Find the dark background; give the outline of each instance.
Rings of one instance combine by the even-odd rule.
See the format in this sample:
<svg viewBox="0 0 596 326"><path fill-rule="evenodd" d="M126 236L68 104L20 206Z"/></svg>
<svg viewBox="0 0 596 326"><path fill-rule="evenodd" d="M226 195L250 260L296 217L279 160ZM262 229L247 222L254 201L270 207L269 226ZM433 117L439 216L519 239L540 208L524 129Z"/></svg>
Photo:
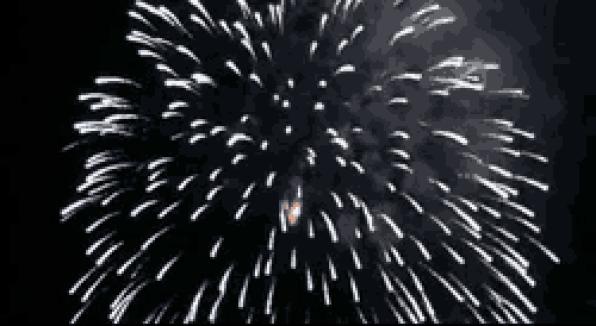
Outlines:
<svg viewBox="0 0 596 326"><path fill-rule="evenodd" d="M4 312L0 322L5 323L11 320L27 323L66 323L79 304L65 293L86 266L81 253L82 233L73 224L59 225L58 210L67 202L77 161L68 155L60 153L61 148L74 139L70 131L72 119L79 108L74 101L81 87L90 84L94 76L135 68L130 49L123 40L127 26L127 1L86 0L82 1L44 1L37 4L30 1L19 1L17 8L3 11L6 18L12 21L8 39L3 39L3 52L13 54L2 66L5 73L8 64L8 88L3 96L0 161L4 187L8 189L8 196L4 195L1 215L9 224L9 262L3 278L8 284L9 298L9 312ZM589 108L596 106L590 68L582 59L590 47L593 21L586 16L590 9L579 8L579 1L531 0L522 3L543 39L527 49L538 73L561 103L564 117L555 134L563 143L553 160L557 192L548 200L547 238L556 239L554 249L562 256L564 263L553 268L539 285L544 286L544 308L539 315L539 320L550 322L596 322L596 250L593 239L596 235L591 189L595 164L592 150L595 146L596 116Z"/></svg>

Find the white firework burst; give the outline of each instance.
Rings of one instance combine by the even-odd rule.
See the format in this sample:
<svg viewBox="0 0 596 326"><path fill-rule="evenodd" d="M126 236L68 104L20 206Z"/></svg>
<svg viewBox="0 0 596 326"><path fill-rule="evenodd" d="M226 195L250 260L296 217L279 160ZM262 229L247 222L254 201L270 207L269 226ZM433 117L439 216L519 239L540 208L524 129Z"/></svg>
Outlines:
<svg viewBox="0 0 596 326"><path fill-rule="evenodd" d="M491 77L500 64L457 49L470 40L446 37L464 28L447 1L385 1L381 0L285 1L257 5L239 0L217 8L201 0L165 1L136 1L129 12L132 27L125 39L134 45L147 70L142 76L103 76L96 78L93 90L78 97L89 109L74 126L81 139L68 148L86 155L82 183L76 187L77 197L61 211L63 222L75 219L84 224L91 241L86 253L95 263L68 291L81 297L82 307L72 318L73 323L88 314L119 321L171 322L264 321L448 322L471 320L478 322L529 322L538 309L531 299L536 280L530 256L539 251L558 264L559 258L537 239L541 229L534 206L533 194L549 191L539 172L549 160L533 149L534 133L516 124L517 108L529 98L522 88L496 86ZM452 47L443 52L433 45L445 41Z"/></svg>

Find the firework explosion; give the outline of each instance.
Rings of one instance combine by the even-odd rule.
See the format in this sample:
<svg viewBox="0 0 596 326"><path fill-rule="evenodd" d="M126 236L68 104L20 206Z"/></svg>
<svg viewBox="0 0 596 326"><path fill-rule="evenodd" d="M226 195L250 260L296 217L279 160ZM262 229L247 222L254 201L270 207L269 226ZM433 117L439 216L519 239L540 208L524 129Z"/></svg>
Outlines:
<svg viewBox="0 0 596 326"><path fill-rule="evenodd" d="M439 1L287 1L258 5L239 0L219 10L197 0L167 2L137 1L128 13L132 28L127 36L148 69L142 76L100 76L92 91L79 95L88 110L74 125L80 139L66 148L79 151L86 159L76 198L62 210L62 220L82 223L91 241L85 253L95 264L68 290L79 297L83 307L73 315L72 323L84 318L108 318L113 322L134 321L157 322L309 322L439 322L444 321L529 322L538 309L531 299L535 270L529 258L540 252L557 264L558 258L539 241L540 227L530 199L549 190L538 174L548 161L534 147L534 134L514 124L519 110L529 98L522 88L507 88L490 81L500 64L458 52L455 46L467 42L448 29L459 24L453 9ZM454 48L442 54L423 43L449 42Z"/></svg>

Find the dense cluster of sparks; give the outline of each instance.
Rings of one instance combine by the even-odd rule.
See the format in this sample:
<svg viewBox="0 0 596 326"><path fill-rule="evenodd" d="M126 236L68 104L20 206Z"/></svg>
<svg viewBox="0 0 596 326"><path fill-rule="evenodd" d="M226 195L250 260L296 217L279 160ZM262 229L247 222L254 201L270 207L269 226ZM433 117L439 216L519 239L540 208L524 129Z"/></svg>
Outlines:
<svg viewBox="0 0 596 326"><path fill-rule="evenodd" d="M408 56L408 49L457 22L454 12L437 1L336 0L332 2L291 0L251 6L244 0L232 1L221 14L199 0L167 2L137 1L129 12L132 28L126 39L136 47L138 56L147 62L148 74L137 79L120 76L96 77L94 90L78 97L90 109L74 126L81 139L67 148L85 152L84 175L75 199L62 210L63 223L76 216L92 240L85 253L95 263L69 290L84 303L71 322L94 309L113 322L138 320L148 322L286 321L429 322L468 320L479 322L529 322L538 309L528 294L536 284L529 256L539 250L556 263L560 260L539 239L541 228L529 195L548 191L548 185L534 176L549 160L532 149L534 134L516 125L514 109L529 99L522 89L491 87L487 80L500 64L457 54L457 43L449 54L429 52L422 61ZM517 172L519 166L533 166L525 173ZM461 99L472 99L472 105L462 105Z"/></svg>

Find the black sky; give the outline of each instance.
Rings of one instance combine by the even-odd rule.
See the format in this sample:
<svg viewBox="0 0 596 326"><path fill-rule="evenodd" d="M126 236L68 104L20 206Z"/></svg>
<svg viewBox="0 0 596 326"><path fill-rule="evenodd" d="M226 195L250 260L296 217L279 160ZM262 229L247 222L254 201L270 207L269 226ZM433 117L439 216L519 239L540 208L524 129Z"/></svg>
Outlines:
<svg viewBox="0 0 596 326"><path fill-rule="evenodd" d="M4 278L9 288L9 312L3 316L1 322L12 320L27 323L65 323L78 305L75 299L67 297L66 291L85 266L81 256L83 239L80 231L70 225L59 225L58 210L67 201L76 161L59 150L62 146L73 140L70 127L75 111L82 109L74 104L81 85L88 85L95 75L134 68L134 62L120 59L130 57L130 48L125 47L127 1L86 0L82 1L19 1L16 9L3 11L11 20L10 37L3 45L3 52L9 52L14 56L8 60L9 88L4 97L10 101L2 106L3 114L1 169L5 173L4 184L8 189L1 216L9 222L9 269ZM559 245L569 262L551 269L546 280L545 304L549 313L541 314L545 321L574 322L596 321L596 249L592 240L596 235L592 202L592 171L596 165L592 150L595 146L596 116L586 108L595 106L595 91L589 80L589 72L580 65L582 56L589 47L592 20L583 18L577 1L523 1L532 19L545 38L531 49L539 75L547 80L565 108L566 116L556 132L565 140L555 159L555 180L561 190L549 200L547 238L561 238Z"/></svg>

